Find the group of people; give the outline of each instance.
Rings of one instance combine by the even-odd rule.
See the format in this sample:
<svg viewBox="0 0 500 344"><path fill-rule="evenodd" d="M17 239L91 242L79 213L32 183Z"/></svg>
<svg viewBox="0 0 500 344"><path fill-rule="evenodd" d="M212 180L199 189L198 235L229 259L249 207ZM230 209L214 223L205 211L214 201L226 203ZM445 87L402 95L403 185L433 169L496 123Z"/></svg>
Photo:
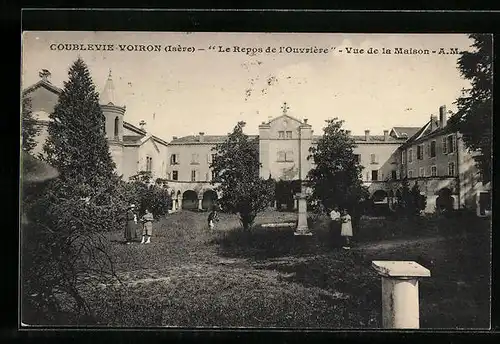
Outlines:
<svg viewBox="0 0 500 344"><path fill-rule="evenodd" d="M331 223L331 229L334 233L338 233L340 230L340 234L344 241L343 245L343 249L350 250L350 245L351 239L353 235L352 222L351 217L346 209L339 210L336 206L330 213Z"/></svg>
<svg viewBox="0 0 500 344"><path fill-rule="evenodd" d="M141 222L142 228L142 237L141 244L147 244L151 243L151 239L153 230L153 222L154 218L153 215L149 209L145 209L145 213L139 220L134 204L130 204L127 210L126 219L125 238L126 244L131 244L133 240L138 238L138 222Z"/></svg>

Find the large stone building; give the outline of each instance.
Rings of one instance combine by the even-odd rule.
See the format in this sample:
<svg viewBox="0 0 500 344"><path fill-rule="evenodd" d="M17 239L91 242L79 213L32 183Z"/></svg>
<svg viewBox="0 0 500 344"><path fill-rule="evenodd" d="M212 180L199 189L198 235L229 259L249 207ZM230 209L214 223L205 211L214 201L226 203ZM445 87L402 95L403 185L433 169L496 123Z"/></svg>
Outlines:
<svg viewBox="0 0 500 344"><path fill-rule="evenodd" d="M354 151L363 167L362 180L369 190L373 202L393 207L402 189L402 178L419 185L421 191L427 195L427 212L446 207L460 208L465 207L477 209L478 215L486 215L491 209L489 185L482 185L471 154L464 147L461 136L446 126L446 110L444 106L440 108L440 117L434 116L422 127L394 127L384 131L382 135L373 135L366 129L364 135L352 135L356 143ZM225 141L226 135L207 135L203 132L192 136L175 137L169 142L148 133L143 122L137 127L125 121L126 107L115 96L111 72L100 95L100 103L106 119L106 131L111 153L119 173L126 180L140 171L151 171L154 178L167 178L169 188L174 199L173 209L208 209L217 196L211 183L212 173L210 166L216 145ZM313 135L312 127L305 118L301 120L289 113L286 102L280 115L259 125L259 135L250 136L258 141L261 166L260 177L289 180L304 179L315 163L307 159L310 147L316 144L320 136ZM59 88L51 84L46 73L42 73L40 81L24 90L23 94L32 99L32 109L43 129L35 152L41 152L41 144L47 137L46 127L49 119L48 114L52 112L61 92Z"/></svg>
<svg viewBox="0 0 500 344"><path fill-rule="evenodd" d="M116 165L117 171L127 180L139 171L151 171L154 176L165 176L167 165L167 142L147 132L144 121L138 127L125 121L126 113L126 107L116 99L111 72L100 95L100 104L106 120L105 129L112 157ZM40 128L38 144L33 151L36 156L43 151L43 145L48 135L47 131L49 120L49 115L54 109L62 90L50 83L50 73L46 71L40 73L41 80L23 91L23 96L31 98L31 108Z"/></svg>

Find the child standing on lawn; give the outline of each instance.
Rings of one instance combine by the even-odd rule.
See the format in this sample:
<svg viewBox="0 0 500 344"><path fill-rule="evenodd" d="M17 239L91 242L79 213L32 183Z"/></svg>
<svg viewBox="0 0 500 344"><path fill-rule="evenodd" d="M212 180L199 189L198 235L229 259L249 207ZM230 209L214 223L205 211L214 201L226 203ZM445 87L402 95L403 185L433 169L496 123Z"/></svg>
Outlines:
<svg viewBox="0 0 500 344"><path fill-rule="evenodd" d="M345 238L345 244L342 249L350 249L350 239L353 235L351 217L348 213L346 209L345 208L342 212L341 219L340 217L341 225L341 236Z"/></svg>
<svg viewBox="0 0 500 344"><path fill-rule="evenodd" d="M215 227L215 222L218 222L219 220L216 206L214 206L208 217L208 226L210 230L214 229Z"/></svg>
<svg viewBox="0 0 500 344"><path fill-rule="evenodd" d="M145 210L145 214L141 219L142 224L143 222L143 232L141 244L145 243L149 244L151 239L152 233L153 227L152 229L152 224L154 219L153 215L148 209Z"/></svg>

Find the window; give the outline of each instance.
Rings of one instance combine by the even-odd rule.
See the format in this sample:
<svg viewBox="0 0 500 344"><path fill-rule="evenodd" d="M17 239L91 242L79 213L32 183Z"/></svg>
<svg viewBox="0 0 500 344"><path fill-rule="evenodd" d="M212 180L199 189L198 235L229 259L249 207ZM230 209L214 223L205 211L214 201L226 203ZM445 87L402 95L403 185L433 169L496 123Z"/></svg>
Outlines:
<svg viewBox="0 0 500 344"><path fill-rule="evenodd" d="M171 154L170 161L171 165L175 165L178 164L178 159L177 154Z"/></svg>
<svg viewBox="0 0 500 344"><path fill-rule="evenodd" d="M419 177L425 177L425 169L424 167L420 167L419 170Z"/></svg>
<svg viewBox="0 0 500 344"><path fill-rule="evenodd" d="M456 139L455 135L449 135L447 138L447 142L446 142L448 153L454 153L456 148Z"/></svg>
<svg viewBox="0 0 500 344"><path fill-rule="evenodd" d="M437 176L437 166L433 165L435 166L431 166L431 176L433 177Z"/></svg>
<svg viewBox="0 0 500 344"><path fill-rule="evenodd" d="M408 173L408 178L413 178L413 170L409 170Z"/></svg>
<svg viewBox="0 0 500 344"><path fill-rule="evenodd" d="M146 157L146 171L151 172L152 170L152 158L150 157Z"/></svg>
<svg viewBox="0 0 500 344"><path fill-rule="evenodd" d="M289 162L293 162L293 151L287 151L285 155L285 161Z"/></svg>
<svg viewBox="0 0 500 344"><path fill-rule="evenodd" d="M448 165L448 175L451 176L455 176L455 164L454 162L450 162Z"/></svg>
<svg viewBox="0 0 500 344"><path fill-rule="evenodd" d="M418 145L417 148L417 160L423 160L423 147L424 149L423 145Z"/></svg>
<svg viewBox="0 0 500 344"><path fill-rule="evenodd" d="M288 139L292 139L292 131L286 131L286 138Z"/></svg>
<svg viewBox="0 0 500 344"><path fill-rule="evenodd" d="M178 171L172 171L172 179L174 180L178 180Z"/></svg>
<svg viewBox="0 0 500 344"><path fill-rule="evenodd" d="M408 152L408 162L411 163L413 162L413 149L409 149Z"/></svg>
<svg viewBox="0 0 500 344"><path fill-rule="evenodd" d="M377 164L378 162L377 156L374 154L372 154L370 155L371 159L371 164Z"/></svg>
<svg viewBox="0 0 500 344"><path fill-rule="evenodd" d="M447 141L446 137L442 137L442 152L443 154L447 154Z"/></svg>
<svg viewBox="0 0 500 344"><path fill-rule="evenodd" d="M406 164L406 150L403 150L401 154L401 161L402 165Z"/></svg>
<svg viewBox="0 0 500 344"><path fill-rule="evenodd" d="M397 178L397 172L396 170L392 170L391 173L391 179L396 180Z"/></svg>
<svg viewBox="0 0 500 344"><path fill-rule="evenodd" d="M195 153L192 154L191 164L199 164L199 154Z"/></svg>
<svg viewBox="0 0 500 344"><path fill-rule="evenodd" d="M278 134L279 139L283 139L285 138L285 134L284 131L279 131Z"/></svg>
<svg viewBox="0 0 500 344"><path fill-rule="evenodd" d="M209 164L213 163L214 159L215 161L216 154L208 154L207 159L207 160Z"/></svg>
<svg viewBox="0 0 500 344"><path fill-rule="evenodd" d="M436 142L434 139L432 142L431 140L430 147L430 156L431 158L436 157Z"/></svg>
<svg viewBox="0 0 500 344"><path fill-rule="evenodd" d="M373 181L377 181L378 179L378 170L372 170L372 179Z"/></svg>
<svg viewBox="0 0 500 344"><path fill-rule="evenodd" d="M192 182L196 181L196 170L192 170L191 173L191 181L194 181Z"/></svg>
<svg viewBox="0 0 500 344"><path fill-rule="evenodd" d="M212 169L211 174L211 180L214 180L215 178L215 173Z"/></svg>
<svg viewBox="0 0 500 344"><path fill-rule="evenodd" d="M278 154L277 161L280 162L285 162L286 160L286 155L284 151L279 151Z"/></svg>
<svg viewBox="0 0 500 344"><path fill-rule="evenodd" d="M115 138L118 138L119 134L119 119L118 115L115 119L114 124L114 134Z"/></svg>
<svg viewBox="0 0 500 344"><path fill-rule="evenodd" d="M361 163L361 155L359 154L354 154L355 158L355 160L358 164Z"/></svg>

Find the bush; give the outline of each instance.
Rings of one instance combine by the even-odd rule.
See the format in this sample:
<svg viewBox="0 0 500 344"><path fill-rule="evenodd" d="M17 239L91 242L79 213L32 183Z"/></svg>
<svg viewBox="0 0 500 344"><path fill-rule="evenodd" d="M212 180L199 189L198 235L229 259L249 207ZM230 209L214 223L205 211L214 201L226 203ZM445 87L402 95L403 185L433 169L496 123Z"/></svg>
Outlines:
<svg viewBox="0 0 500 344"><path fill-rule="evenodd" d="M138 181L136 180L123 184L123 191L125 195L125 198L129 204L135 204L140 215L144 214L146 209L148 208L156 218L167 214L172 205L172 199L167 189L156 184L150 185L142 181Z"/></svg>

